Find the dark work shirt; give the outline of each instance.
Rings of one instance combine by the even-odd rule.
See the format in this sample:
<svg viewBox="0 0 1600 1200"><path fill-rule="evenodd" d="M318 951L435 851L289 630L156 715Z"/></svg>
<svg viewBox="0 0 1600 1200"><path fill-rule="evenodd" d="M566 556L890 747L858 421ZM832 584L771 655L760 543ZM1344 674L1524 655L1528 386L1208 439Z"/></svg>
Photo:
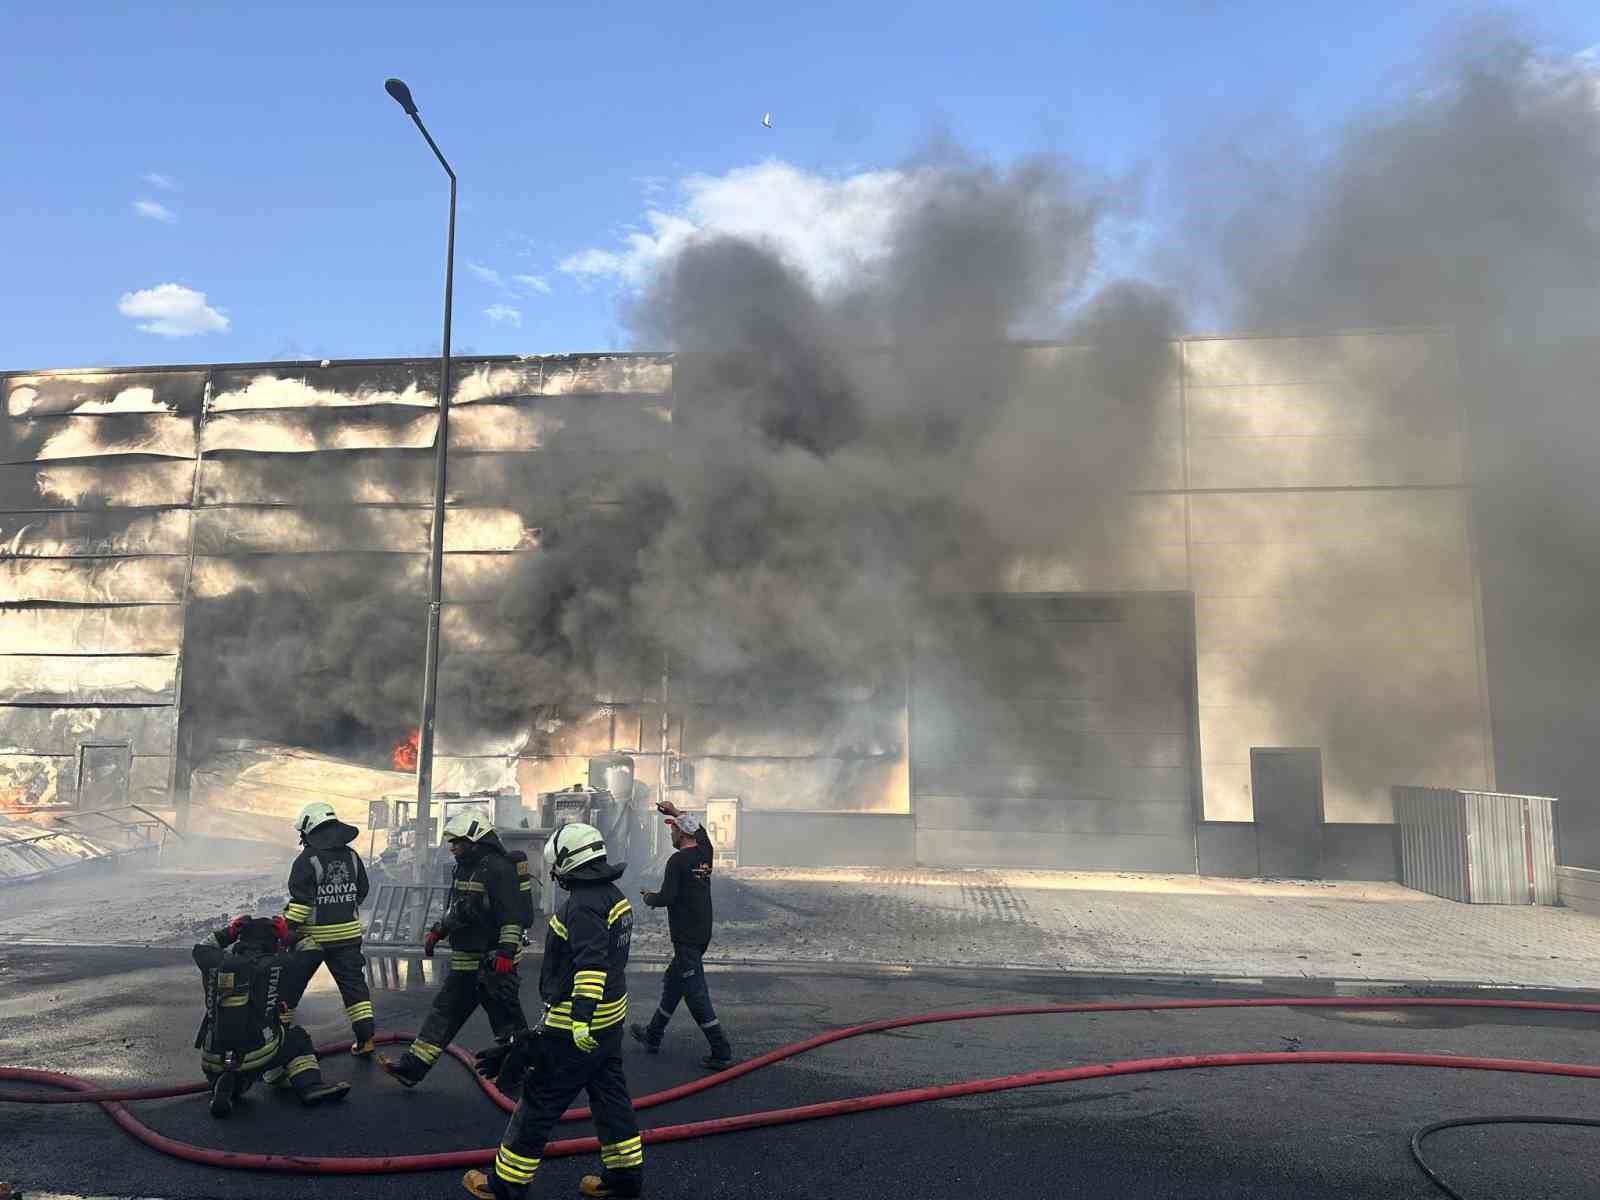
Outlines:
<svg viewBox="0 0 1600 1200"><path fill-rule="evenodd" d="M675 852L667 862L660 891L647 894L646 902L652 907L665 907L668 911L671 940L703 948L711 942L713 915L711 893L712 859L710 850L698 844Z"/></svg>

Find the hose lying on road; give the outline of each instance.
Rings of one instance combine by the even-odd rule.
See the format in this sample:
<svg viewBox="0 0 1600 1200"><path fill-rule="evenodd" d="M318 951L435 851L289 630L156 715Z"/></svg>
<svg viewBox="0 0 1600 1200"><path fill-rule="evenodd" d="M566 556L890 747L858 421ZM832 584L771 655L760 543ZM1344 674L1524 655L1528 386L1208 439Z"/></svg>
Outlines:
<svg viewBox="0 0 1600 1200"><path fill-rule="evenodd" d="M1174 1056L1104 1063L872 1094L853 1098L658 1127L642 1131L644 1143L657 1144L936 1100L1070 1081L1178 1070L1271 1065L1338 1064L1465 1069L1600 1079L1600 1066L1524 1060L1397 1053L1298 1051ZM97 1103L130 1135L158 1151L206 1166L316 1175L409 1172L482 1166L494 1160L496 1148L404 1155L352 1157L248 1153L208 1148L168 1138L139 1121L121 1102L205 1092L205 1083L142 1089L101 1090L69 1074L0 1066L0 1081L42 1084L63 1092L0 1092L0 1103ZM1403 1008L1510 1009L1600 1015L1600 1004L1445 998L1316 997L1083 1003L966 1010L901 1017L847 1027L783 1047L702 1079L636 1099L634 1109L650 1108L706 1090L807 1051L855 1036L918 1025L996 1017L1231 1008L1399 1009ZM597 1152L598 1139L587 1137L550 1142L544 1150L544 1158ZM486 1081L478 1081L500 1108L510 1111L515 1103ZM448 1053L471 1068L472 1056L452 1044ZM388 1033L377 1040L387 1043L409 1041L410 1034ZM319 1053L332 1054L348 1048L344 1042L319 1048ZM586 1119L589 1109L573 1109L562 1120ZM1421 1139L1443 1125L1423 1130L1413 1142L1413 1153ZM1417 1155L1429 1177L1443 1185Z"/></svg>

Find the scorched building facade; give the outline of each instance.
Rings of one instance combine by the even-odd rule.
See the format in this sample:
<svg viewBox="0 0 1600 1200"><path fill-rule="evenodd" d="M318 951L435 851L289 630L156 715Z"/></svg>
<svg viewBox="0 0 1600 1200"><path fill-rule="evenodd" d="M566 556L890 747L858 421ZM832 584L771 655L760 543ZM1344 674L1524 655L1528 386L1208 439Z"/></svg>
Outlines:
<svg viewBox="0 0 1600 1200"><path fill-rule="evenodd" d="M1465 435L1451 332L1426 329L1313 337L1190 338L1174 342L1136 473L1090 512L1062 510L1054 551L1015 557L975 600L960 581L936 582L913 630L907 677L875 692L819 695L775 722L675 678L670 660L624 695L530 697L515 732L478 728L467 705L441 707L435 784L441 792L516 787L526 796L580 779L588 757L628 751L646 782L664 764L687 764L698 797L740 799L741 863L908 863L1382 876L1393 784L1492 788L1494 759ZM0 467L0 803L15 807L140 803L184 812L194 779L243 743L207 733L206 683L229 669L197 633L228 598L313 592L330 576L366 578L398 608L423 608L437 364L392 360L46 372L0 376L5 418ZM694 403L692 364L664 354L460 360L452 399L443 635L445 661L515 654L494 617L496 596L539 564L575 508L612 503L594 475L546 457L552 433L612 419L665 427ZM1071 347L1011 346L1015 386L1050 389ZM941 590L984 612L993 639L941 636ZM416 700L395 696L390 731L403 740ZM217 798L196 792L189 822L203 826ZM299 744L337 757L337 739L319 732ZM353 783L340 812L364 820ZM614 455L657 453L647 436Z"/></svg>

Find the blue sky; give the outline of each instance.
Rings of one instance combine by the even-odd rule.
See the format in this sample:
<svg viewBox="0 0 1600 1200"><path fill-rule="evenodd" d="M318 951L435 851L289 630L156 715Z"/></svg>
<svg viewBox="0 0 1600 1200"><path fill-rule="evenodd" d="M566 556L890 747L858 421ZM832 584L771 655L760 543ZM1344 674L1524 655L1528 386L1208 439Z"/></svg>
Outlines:
<svg viewBox="0 0 1600 1200"><path fill-rule="evenodd" d="M1411 87L1461 6L1437 2L1078 4L1067 3L759 4L217 3L135 5L11 0L0 21L0 137L9 213L0 236L0 368L425 354L438 345L446 191L442 171L381 84L391 74L410 82L425 119L461 177L455 341L457 353L534 353L625 348L630 232L663 233L647 216L720 206L744 211L801 180L825 183L895 166L937 134L1002 163L1038 149L1064 152L1100 171L1131 171L1250 114L1276 112L1318 130ZM1600 43L1600 5L1552 0L1531 13L1540 44L1561 55ZM788 202L749 219L802 221L807 210Z"/></svg>

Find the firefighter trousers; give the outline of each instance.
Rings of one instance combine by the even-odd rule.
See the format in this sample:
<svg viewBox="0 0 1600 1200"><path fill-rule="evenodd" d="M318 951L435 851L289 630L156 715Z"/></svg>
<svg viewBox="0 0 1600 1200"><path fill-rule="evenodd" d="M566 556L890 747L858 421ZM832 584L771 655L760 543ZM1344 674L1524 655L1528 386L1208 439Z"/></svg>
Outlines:
<svg viewBox="0 0 1600 1200"><path fill-rule="evenodd" d="M517 971L503 975L495 973L491 966L465 970L456 968L454 962L419 1032L402 1060L401 1070L413 1079L419 1079L430 1069L480 1005L484 1010L494 1036L500 1038L529 1026L520 1002L520 979Z"/></svg>
<svg viewBox="0 0 1600 1200"><path fill-rule="evenodd" d="M306 1031L297 1025L289 1025L282 1030L274 1048L268 1045L236 1055L234 1069L239 1073L239 1092L245 1091L265 1074L282 1072L288 1083L298 1094L321 1085L322 1077L312 1041ZM208 1082L214 1082L228 1067L223 1055L207 1052L202 1054L202 1068Z"/></svg>
<svg viewBox="0 0 1600 1200"><path fill-rule="evenodd" d="M375 1018L370 989L365 973L365 964L361 939L318 945L324 961L338 988L357 1043L364 1042L375 1034ZM304 991L303 985L298 993L284 998L289 1006L291 1020Z"/></svg>
<svg viewBox="0 0 1600 1200"><path fill-rule="evenodd" d="M637 1196L642 1186L643 1149L621 1061L622 1024L597 1033L598 1048L586 1055L575 1047L567 1030L549 1030L540 1035L537 1058L526 1077L521 1098L507 1126L492 1173L496 1196L520 1200L533 1177L552 1128L581 1090L587 1092L601 1147L602 1181L612 1195Z"/></svg>

